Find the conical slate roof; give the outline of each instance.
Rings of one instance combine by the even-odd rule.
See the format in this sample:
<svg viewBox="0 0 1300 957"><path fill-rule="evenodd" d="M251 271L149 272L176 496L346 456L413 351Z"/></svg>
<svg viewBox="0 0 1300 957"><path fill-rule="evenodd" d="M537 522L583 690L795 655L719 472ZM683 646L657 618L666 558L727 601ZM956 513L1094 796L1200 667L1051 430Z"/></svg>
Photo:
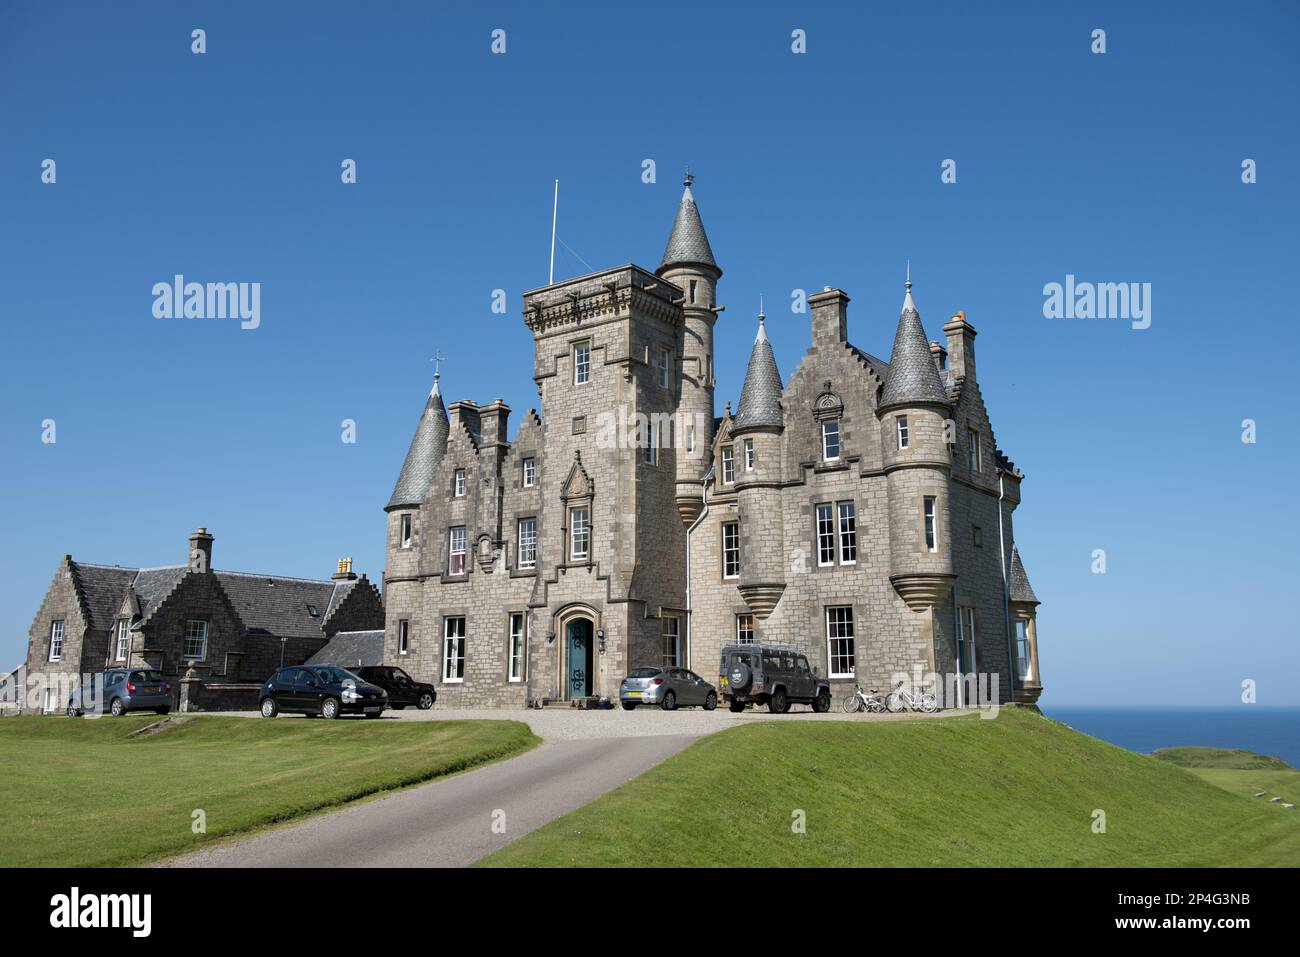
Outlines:
<svg viewBox="0 0 1300 957"><path fill-rule="evenodd" d="M708 265L722 274L714 258L692 193L688 176L681 201L660 267L660 271L670 266L688 263Z"/></svg>
<svg viewBox="0 0 1300 957"><path fill-rule="evenodd" d="M401 507L416 507L421 504L443 456L449 431L448 418L436 378L425 406L392 495L386 509Z"/></svg>
<svg viewBox="0 0 1300 957"><path fill-rule="evenodd" d="M1009 597L1010 601L1040 603L1035 594L1030 584L1018 551L1018 546L1013 545L1011 559L1010 583L1009 588L1010 592Z"/></svg>
<svg viewBox="0 0 1300 957"><path fill-rule="evenodd" d="M759 426L783 426L783 415L781 403L783 387L771 344L766 334L764 318L760 313L759 327L752 350L737 412L733 422L736 429Z"/></svg>
<svg viewBox="0 0 1300 957"><path fill-rule="evenodd" d="M904 404L927 403L947 404L949 400L930 350L929 344L911 294L909 280L891 355L889 372L880 401L881 408Z"/></svg>

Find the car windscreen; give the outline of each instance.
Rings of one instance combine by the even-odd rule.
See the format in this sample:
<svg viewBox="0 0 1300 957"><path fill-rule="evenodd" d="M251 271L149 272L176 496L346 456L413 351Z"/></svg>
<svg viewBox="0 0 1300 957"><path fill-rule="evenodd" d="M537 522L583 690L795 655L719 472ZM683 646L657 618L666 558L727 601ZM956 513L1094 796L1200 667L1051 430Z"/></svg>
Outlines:
<svg viewBox="0 0 1300 957"><path fill-rule="evenodd" d="M653 668L641 668L630 672L628 678L648 678L657 676L663 669Z"/></svg>
<svg viewBox="0 0 1300 957"><path fill-rule="evenodd" d="M160 672L150 670L146 671L131 671L129 680L133 682L163 682L163 676Z"/></svg>
<svg viewBox="0 0 1300 957"><path fill-rule="evenodd" d="M346 681L358 682L363 681L359 677L344 669L335 667L323 667L315 670L322 680L328 683L343 683Z"/></svg>

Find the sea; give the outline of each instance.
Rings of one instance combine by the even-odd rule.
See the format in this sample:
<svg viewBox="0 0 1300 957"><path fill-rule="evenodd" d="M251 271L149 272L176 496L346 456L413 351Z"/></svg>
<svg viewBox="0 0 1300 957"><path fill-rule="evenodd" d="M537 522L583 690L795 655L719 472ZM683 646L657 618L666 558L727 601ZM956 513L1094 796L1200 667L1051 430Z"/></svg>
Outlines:
<svg viewBox="0 0 1300 957"><path fill-rule="evenodd" d="M1300 768L1300 708L1242 705L1228 707L1081 707L1041 705L1044 714L1081 732L1145 755L1158 748L1185 746L1201 746L1240 749L1282 758L1294 767Z"/></svg>

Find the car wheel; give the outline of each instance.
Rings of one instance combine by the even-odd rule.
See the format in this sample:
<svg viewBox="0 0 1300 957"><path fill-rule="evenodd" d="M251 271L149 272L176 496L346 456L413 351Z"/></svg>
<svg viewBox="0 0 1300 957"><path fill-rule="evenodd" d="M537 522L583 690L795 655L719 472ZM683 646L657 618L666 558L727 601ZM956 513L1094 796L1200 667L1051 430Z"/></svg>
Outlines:
<svg viewBox="0 0 1300 957"><path fill-rule="evenodd" d="M631 711L635 709L637 705L635 702L622 702L622 709L626 711Z"/></svg>
<svg viewBox="0 0 1300 957"><path fill-rule="evenodd" d="M370 719L377 719L382 717L382 712L365 712L365 718Z"/></svg>
<svg viewBox="0 0 1300 957"><path fill-rule="evenodd" d="M664 711L672 711L676 709L676 699L674 691L669 690L664 695L661 706Z"/></svg>
<svg viewBox="0 0 1300 957"><path fill-rule="evenodd" d="M77 709L73 705L69 705L66 711L66 715L73 718L78 717L78 713Z"/></svg>
<svg viewBox="0 0 1300 957"><path fill-rule="evenodd" d="M775 714L782 714L788 712L790 705L786 692L782 689L777 689L770 697L768 703L769 712Z"/></svg>
<svg viewBox="0 0 1300 957"><path fill-rule="evenodd" d="M434 703L434 697L432 693L428 692L423 692L418 701L417 706L419 710L428 710L432 708Z"/></svg>
<svg viewBox="0 0 1300 957"><path fill-rule="evenodd" d="M393 704L389 706L394 710L404 710L406 706L405 704Z"/></svg>
<svg viewBox="0 0 1300 957"><path fill-rule="evenodd" d="M729 703L729 710L734 713L739 713L744 711L746 706L744 702L733 699Z"/></svg>
<svg viewBox="0 0 1300 957"><path fill-rule="evenodd" d="M171 711L170 707L160 707L155 709L156 714L161 715L167 715Z"/></svg>
<svg viewBox="0 0 1300 957"><path fill-rule="evenodd" d="M260 704L260 711L262 716L266 718L273 718L277 716L279 710L277 704L274 699L270 697L265 697Z"/></svg>
<svg viewBox="0 0 1300 957"><path fill-rule="evenodd" d="M711 711L716 709L718 703L717 696L715 692L710 691L707 695L705 700L703 706L706 711Z"/></svg>
<svg viewBox="0 0 1300 957"><path fill-rule="evenodd" d="M110 714L115 717L120 717L126 714L127 709L120 698L114 698L110 704Z"/></svg>
<svg viewBox="0 0 1300 957"><path fill-rule="evenodd" d="M821 713L826 713L830 711L831 707L831 696L829 690L823 688L817 695L812 704L814 712Z"/></svg>
<svg viewBox="0 0 1300 957"><path fill-rule="evenodd" d="M327 719L334 719L338 717L340 709L340 703L337 698L327 697L322 702L320 708L320 716Z"/></svg>

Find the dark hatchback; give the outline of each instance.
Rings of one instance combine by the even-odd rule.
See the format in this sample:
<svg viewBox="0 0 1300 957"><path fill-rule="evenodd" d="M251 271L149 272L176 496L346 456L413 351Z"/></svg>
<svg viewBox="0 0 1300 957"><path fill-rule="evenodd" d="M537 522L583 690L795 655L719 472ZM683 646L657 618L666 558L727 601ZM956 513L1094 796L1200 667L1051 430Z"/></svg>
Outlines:
<svg viewBox="0 0 1300 957"><path fill-rule="evenodd" d="M389 666L367 666L354 669L355 673L366 681L387 691L389 705L397 711L412 705L423 711L432 708L437 698L437 692L434 685L414 680L401 668Z"/></svg>
<svg viewBox="0 0 1300 957"><path fill-rule="evenodd" d="M388 703L386 691L337 666L301 665L281 668L270 677L260 690L259 709L263 717L274 717L280 712L335 718L342 714L363 714L368 718L379 718Z"/></svg>

